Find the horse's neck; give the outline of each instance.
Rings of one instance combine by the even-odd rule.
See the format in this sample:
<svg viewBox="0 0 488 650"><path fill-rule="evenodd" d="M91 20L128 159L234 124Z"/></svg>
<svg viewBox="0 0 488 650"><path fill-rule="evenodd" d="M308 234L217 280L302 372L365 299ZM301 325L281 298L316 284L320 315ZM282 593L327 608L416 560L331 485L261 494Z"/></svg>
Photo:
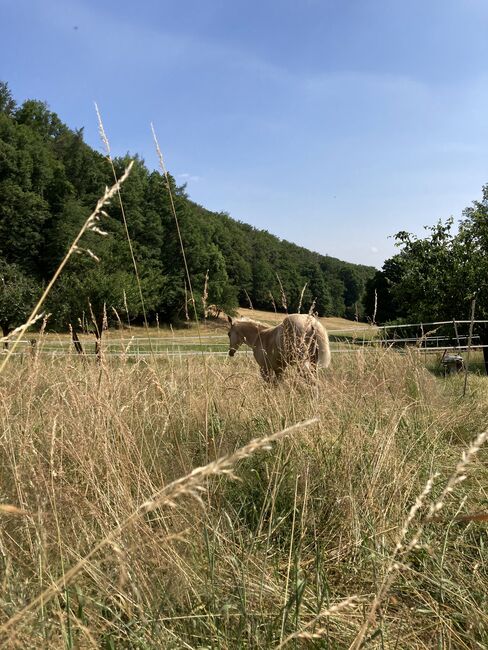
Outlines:
<svg viewBox="0 0 488 650"><path fill-rule="evenodd" d="M248 323L242 323L242 331L245 337L246 342L249 346L254 347L258 344L264 332L268 329L266 325L259 325L255 323L250 322Z"/></svg>

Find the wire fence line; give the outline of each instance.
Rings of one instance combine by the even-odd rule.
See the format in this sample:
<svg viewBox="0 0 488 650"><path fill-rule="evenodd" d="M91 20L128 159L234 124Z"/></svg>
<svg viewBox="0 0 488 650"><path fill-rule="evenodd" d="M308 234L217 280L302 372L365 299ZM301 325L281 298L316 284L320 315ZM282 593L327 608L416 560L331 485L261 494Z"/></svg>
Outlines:
<svg viewBox="0 0 488 650"><path fill-rule="evenodd" d="M481 344L479 335L473 335L469 341L469 334L459 334L458 326L468 325L472 322L468 320L451 320L422 323L410 323L380 326L370 325L327 330L331 339L331 354L348 354L358 352L363 349L374 349L380 347L393 347L397 349L414 347L427 353L446 352L450 350L461 352L469 349L478 350L488 347L488 344ZM173 357L185 357L198 355L213 356L224 356L228 354L228 342L225 334L210 334L201 336L135 336L117 337L113 335L103 341L103 352L105 356L126 358L160 356ZM29 353L55 356L78 355L71 339L41 338L23 339L15 356L24 356ZM433 336L432 328L445 328L450 325L456 333L451 336L446 333ZM85 353L90 355L95 353L95 343L91 341L83 341ZM487 325L488 320L474 320L473 325ZM406 336L404 330L417 329L416 335ZM250 351L241 350L240 354L249 354Z"/></svg>

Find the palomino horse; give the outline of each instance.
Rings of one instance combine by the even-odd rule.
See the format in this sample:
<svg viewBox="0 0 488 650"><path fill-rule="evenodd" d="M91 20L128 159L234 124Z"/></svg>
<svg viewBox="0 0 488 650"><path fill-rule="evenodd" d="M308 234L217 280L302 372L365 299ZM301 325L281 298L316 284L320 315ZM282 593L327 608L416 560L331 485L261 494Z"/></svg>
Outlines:
<svg viewBox="0 0 488 650"><path fill-rule="evenodd" d="M246 318L236 319L228 318L230 325L230 329L228 333L230 345L229 356L233 356L243 342L252 348L255 359L259 365L262 376L266 380L271 380L274 374L279 379L286 367L292 364L296 364L300 372L310 375L318 366L328 367L330 363L330 352L328 336L326 330L316 318L307 314L292 314L285 317L282 323L273 327Z"/></svg>

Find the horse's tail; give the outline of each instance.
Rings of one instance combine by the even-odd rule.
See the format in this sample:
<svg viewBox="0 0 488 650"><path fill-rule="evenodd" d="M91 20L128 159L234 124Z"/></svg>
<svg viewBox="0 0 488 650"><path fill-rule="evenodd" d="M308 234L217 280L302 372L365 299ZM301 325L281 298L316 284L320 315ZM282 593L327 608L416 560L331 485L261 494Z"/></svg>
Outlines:
<svg viewBox="0 0 488 650"><path fill-rule="evenodd" d="M330 365L331 355L328 335L326 330L318 320L314 318L312 325L315 334L317 349L317 364L322 367L326 368Z"/></svg>

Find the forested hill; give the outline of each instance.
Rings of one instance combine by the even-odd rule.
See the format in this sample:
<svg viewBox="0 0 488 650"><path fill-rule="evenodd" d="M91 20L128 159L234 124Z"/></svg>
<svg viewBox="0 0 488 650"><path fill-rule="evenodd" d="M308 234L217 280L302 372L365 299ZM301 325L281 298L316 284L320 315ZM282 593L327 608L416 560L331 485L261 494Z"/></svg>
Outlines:
<svg viewBox="0 0 488 650"><path fill-rule="evenodd" d="M18 106L5 83L0 83L0 325L5 331L18 324L40 289L51 276L106 186L113 184L112 168L106 158L83 142L83 129L71 130L41 101L29 100ZM233 219L226 214L211 212L189 200L183 187L178 187L170 178L197 306L201 312L204 292L208 303L231 312L238 304L260 308L297 310L302 295L302 310L308 310L315 299L315 310L321 315L363 316L363 295L366 282L376 272L373 268L349 263L315 253ZM149 170L137 156L132 172L122 190L122 198L140 278L148 318L170 321L192 316L181 251L165 182L158 172ZM119 202L113 200L100 224L107 237L90 231L79 245L82 249L68 264L50 298L49 310L59 326L77 323L91 309L97 315L107 305L110 317L141 319L143 313ZM129 157L114 159L117 174L121 174Z"/></svg>

